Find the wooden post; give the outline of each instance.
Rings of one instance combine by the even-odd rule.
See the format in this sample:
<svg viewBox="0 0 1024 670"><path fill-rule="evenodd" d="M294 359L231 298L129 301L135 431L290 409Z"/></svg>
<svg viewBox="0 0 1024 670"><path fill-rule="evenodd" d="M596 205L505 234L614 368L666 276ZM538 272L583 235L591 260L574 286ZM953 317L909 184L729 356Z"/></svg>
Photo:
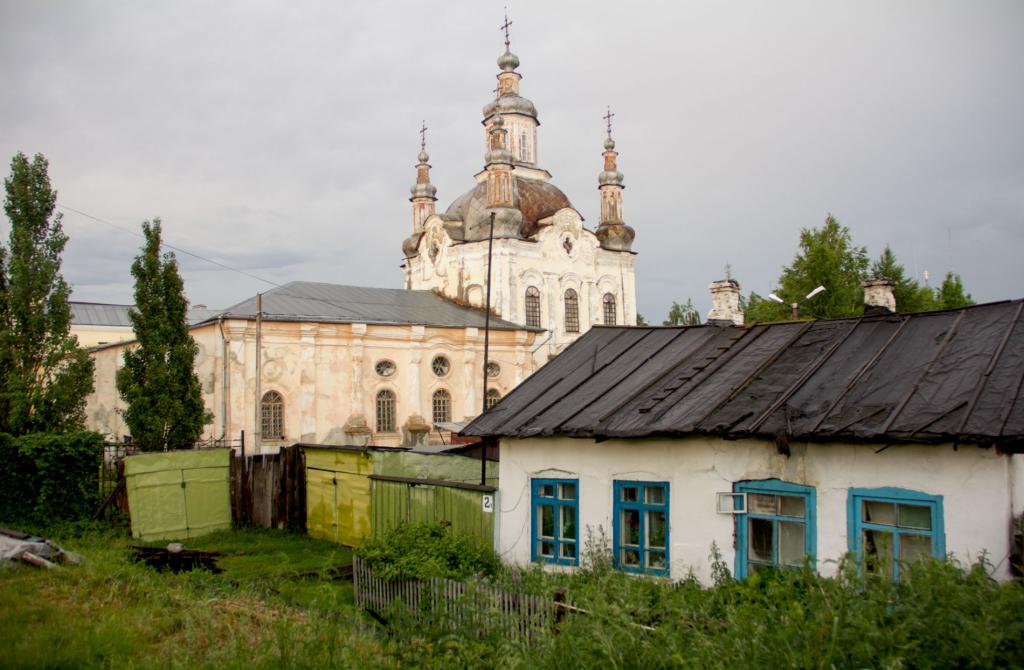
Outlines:
<svg viewBox="0 0 1024 670"><path fill-rule="evenodd" d="M564 605L566 604L566 589L561 587L555 590L553 596L554 621L553 630L556 635L560 632L560 623L565 620L566 612Z"/></svg>

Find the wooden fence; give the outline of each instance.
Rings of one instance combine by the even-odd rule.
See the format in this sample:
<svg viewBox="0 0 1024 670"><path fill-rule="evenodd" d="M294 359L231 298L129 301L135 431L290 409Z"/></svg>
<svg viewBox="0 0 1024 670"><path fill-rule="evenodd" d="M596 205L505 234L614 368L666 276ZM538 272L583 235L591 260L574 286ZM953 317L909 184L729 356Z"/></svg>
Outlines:
<svg viewBox="0 0 1024 670"><path fill-rule="evenodd" d="M480 636L493 631L518 640L529 639L538 632L556 624L565 613L564 592L556 593L554 598L506 591L493 585L480 582L466 582L437 578L426 580L403 580L387 581L374 576L371 568L355 556L353 560L353 585L356 605L382 617L392 612L399 602L404 605L408 614L418 620L455 629L467 627Z"/></svg>
<svg viewBox="0 0 1024 670"><path fill-rule="evenodd" d="M234 456L232 460L231 477L231 497L232 521L235 526L256 526L268 528L285 528L303 533L306 528L306 486L304 457L301 448L293 446L283 448L276 454Z"/></svg>

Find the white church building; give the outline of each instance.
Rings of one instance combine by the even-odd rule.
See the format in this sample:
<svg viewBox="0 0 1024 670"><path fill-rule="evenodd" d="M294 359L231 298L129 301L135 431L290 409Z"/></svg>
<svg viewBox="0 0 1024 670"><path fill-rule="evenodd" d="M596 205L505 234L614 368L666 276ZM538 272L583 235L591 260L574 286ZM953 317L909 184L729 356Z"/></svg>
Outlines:
<svg viewBox="0 0 1024 670"><path fill-rule="evenodd" d="M476 175L473 187L455 199L443 214L436 211L437 189L430 181L429 156L421 145L416 184L412 187L413 219L412 234L403 244L406 289L432 289L457 301L483 307L485 300L488 251L493 220L493 244L491 272L491 306L496 314L509 321L548 331L535 356L541 364L595 325L634 325L637 317L633 243L635 233L623 218L623 174L619 172L609 113L603 168L598 177L602 217L595 232L585 228L579 213L538 162L538 116L535 104L520 95L519 58L510 52L506 40L506 50L499 58L497 97L483 108L484 166Z"/></svg>

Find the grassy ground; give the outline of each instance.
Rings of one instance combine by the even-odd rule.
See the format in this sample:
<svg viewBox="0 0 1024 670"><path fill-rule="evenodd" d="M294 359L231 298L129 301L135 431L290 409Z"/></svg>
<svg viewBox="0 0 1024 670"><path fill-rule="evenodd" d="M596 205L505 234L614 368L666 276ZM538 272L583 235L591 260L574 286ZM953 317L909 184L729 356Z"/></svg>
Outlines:
<svg viewBox="0 0 1024 670"><path fill-rule="evenodd" d="M4 651L3 667L309 667L319 665L358 667L392 665L381 652L378 630L353 607L351 583L332 579L329 570L350 560L350 552L336 545L278 531L243 530L220 533L188 542L189 548L223 552L221 575L202 571L178 574L159 572L131 559L130 538L110 529L95 528L48 535L66 549L82 554L85 564L48 572L20 566L0 570L0 646Z"/></svg>

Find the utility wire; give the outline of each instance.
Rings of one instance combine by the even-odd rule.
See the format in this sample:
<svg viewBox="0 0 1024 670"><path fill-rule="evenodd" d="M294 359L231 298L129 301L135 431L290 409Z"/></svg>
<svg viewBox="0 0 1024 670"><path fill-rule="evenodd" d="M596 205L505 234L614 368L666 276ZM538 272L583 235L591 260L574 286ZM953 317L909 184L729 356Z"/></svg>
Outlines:
<svg viewBox="0 0 1024 670"><path fill-rule="evenodd" d="M281 285L253 274L230 266L220 262L176 246L163 242L162 245L170 249L220 267L227 270L241 274L278 288L282 287ZM122 231L127 232L138 237L144 238L144 235L133 229L113 223L101 218L63 204L58 204L57 207L68 212L72 212L98 222L105 224Z"/></svg>
<svg viewBox="0 0 1024 670"><path fill-rule="evenodd" d="M219 267L257 280L279 289L286 289L286 286L269 280L179 247L163 242L163 246ZM372 305L378 302L350 301L345 304L314 296L290 293L286 290L276 292L275 295L295 298L324 304L342 310L351 314L351 305L356 304ZM66 205L58 204L57 207L67 212L71 212L141 238L145 238L143 234L131 228L117 224Z"/></svg>

